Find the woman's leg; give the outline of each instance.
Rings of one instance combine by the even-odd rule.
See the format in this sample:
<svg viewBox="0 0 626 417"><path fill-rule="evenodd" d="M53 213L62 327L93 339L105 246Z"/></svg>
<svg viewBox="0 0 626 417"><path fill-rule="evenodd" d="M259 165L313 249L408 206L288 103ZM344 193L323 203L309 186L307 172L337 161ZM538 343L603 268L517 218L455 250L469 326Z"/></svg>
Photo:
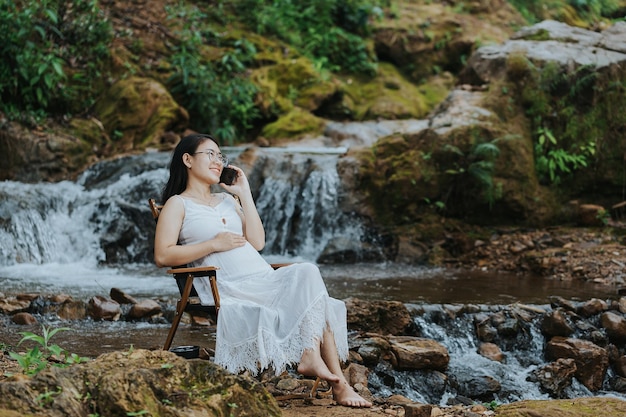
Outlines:
<svg viewBox="0 0 626 417"><path fill-rule="evenodd" d="M324 332L322 342L313 349L305 350L297 369L299 373L308 376L318 377L327 381L333 389L333 397L337 403L345 406L356 407L371 407L371 403L363 398L355 392L344 377L337 351L333 333L327 327Z"/></svg>
<svg viewBox="0 0 626 417"><path fill-rule="evenodd" d="M321 348L321 357L331 373L338 377L338 381L328 381L332 388L333 398L341 405L353 407L370 407L373 405L354 391L354 390L349 384L344 375L341 366L333 334L327 326L324 332Z"/></svg>
<svg viewBox="0 0 626 417"><path fill-rule="evenodd" d="M307 349L303 352L299 365L298 363L297 371L301 374L307 376L318 377L327 381L330 383L335 382L339 382L340 378L332 372L330 370L322 358L320 343L319 341L313 349Z"/></svg>

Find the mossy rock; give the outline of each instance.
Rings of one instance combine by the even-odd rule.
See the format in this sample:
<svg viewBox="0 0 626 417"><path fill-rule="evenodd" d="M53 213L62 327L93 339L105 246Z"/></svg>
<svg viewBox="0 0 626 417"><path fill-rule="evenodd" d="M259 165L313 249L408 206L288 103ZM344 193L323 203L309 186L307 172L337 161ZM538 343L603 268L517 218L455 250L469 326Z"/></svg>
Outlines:
<svg viewBox="0 0 626 417"><path fill-rule="evenodd" d="M353 120L369 120L378 118L389 119L399 119L422 118L433 108L435 104L444 99L448 92L445 85L439 84L437 88L420 87L410 82L392 64L380 63L378 69L378 74L375 78L367 77L343 77L342 91L346 100L350 100L349 107L354 108Z"/></svg>
<svg viewBox="0 0 626 417"><path fill-rule="evenodd" d="M251 72L251 81L260 88L257 98L257 104L265 117L280 116L292 111L294 105L310 112L315 112L321 106L329 101L338 91L338 84L335 80L324 78L315 68L313 64L309 59L301 57L299 58L284 58L271 65L266 65Z"/></svg>
<svg viewBox="0 0 626 417"><path fill-rule="evenodd" d="M132 77L118 81L113 85L95 105L95 112L112 141L114 148L120 152L135 150L141 150L151 147L160 148L162 135L169 130L178 131L183 130L187 125L189 117L186 110L177 103L163 85L152 79L137 77Z"/></svg>
<svg viewBox="0 0 626 417"><path fill-rule="evenodd" d="M249 377L234 375L209 361L200 359L185 360L170 352L161 350L151 351L139 349L134 351L106 353L91 361L64 368L53 367L30 378L20 378L0 384L0 415L11 415L15 411L30 415L53 417L98 415L109 416L149 415L154 416L240 416L255 417L280 416L281 412L274 398L261 383Z"/></svg>
<svg viewBox="0 0 626 417"><path fill-rule="evenodd" d="M373 38L376 52L380 59L391 63L396 66L414 82L421 83L424 79L443 71L458 72L464 65L464 58L468 57L478 45L503 42L519 27L525 24L524 18L507 2L501 1L468 4L466 8L461 4L454 8L438 3L423 4L418 2L403 2L396 5L395 9L382 19L373 23Z"/></svg>
<svg viewBox="0 0 626 417"><path fill-rule="evenodd" d="M306 135L318 135L322 133L325 125L325 121L309 112L298 107L294 107L290 112L282 116L276 121L265 126L261 135L269 140L274 145L279 144L282 140L287 139L291 140L300 138Z"/></svg>
<svg viewBox="0 0 626 417"><path fill-rule="evenodd" d="M496 410L496 417L525 417L530 416L553 417L613 417L626 415L626 401L614 398L588 397L590 398L583 398L559 400L527 400L499 406Z"/></svg>

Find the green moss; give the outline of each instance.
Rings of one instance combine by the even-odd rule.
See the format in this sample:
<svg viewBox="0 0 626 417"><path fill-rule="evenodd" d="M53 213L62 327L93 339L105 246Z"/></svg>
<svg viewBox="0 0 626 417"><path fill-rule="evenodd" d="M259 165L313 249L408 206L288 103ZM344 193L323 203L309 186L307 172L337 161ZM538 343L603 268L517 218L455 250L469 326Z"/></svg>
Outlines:
<svg viewBox="0 0 626 417"><path fill-rule="evenodd" d="M546 41L551 39L549 30L544 29L539 29L539 30L533 33L523 37L521 39L527 40L538 41Z"/></svg>
<svg viewBox="0 0 626 417"><path fill-rule="evenodd" d="M354 105L353 119L358 120L366 120L378 118L395 119L422 118L444 98L449 90L450 85L442 82L430 86L424 85L418 86L407 80L392 64L380 63L378 76L374 78L366 77L343 77L342 89Z"/></svg>
<svg viewBox="0 0 626 417"><path fill-rule="evenodd" d="M295 106L290 112L282 116L276 121L265 126L261 135L272 141L283 139L295 139L306 134L321 134L325 125L324 120L317 117L309 112Z"/></svg>

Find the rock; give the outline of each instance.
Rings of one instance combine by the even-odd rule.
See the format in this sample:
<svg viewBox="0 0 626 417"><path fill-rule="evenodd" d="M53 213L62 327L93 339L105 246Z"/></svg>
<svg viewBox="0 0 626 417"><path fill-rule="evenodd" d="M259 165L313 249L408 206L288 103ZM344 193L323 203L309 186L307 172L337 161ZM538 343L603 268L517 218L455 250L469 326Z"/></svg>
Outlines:
<svg viewBox="0 0 626 417"><path fill-rule="evenodd" d="M31 325L37 323L37 319L29 313L25 312L21 312L14 314L11 319L13 322L19 325Z"/></svg>
<svg viewBox="0 0 626 417"><path fill-rule="evenodd" d="M447 369L450 358L447 349L439 343L433 340L429 339L405 336L397 336L389 338L393 355L392 362L394 368L406 370L409 369L426 369L443 371Z"/></svg>
<svg viewBox="0 0 626 417"><path fill-rule="evenodd" d="M570 386L577 370L576 364L574 359L565 359L561 358L534 371L533 375L537 380L544 391L557 398L564 398L564 390Z"/></svg>
<svg viewBox="0 0 626 417"><path fill-rule="evenodd" d="M579 339L571 338L566 338L558 336L551 339L548 343L545 350L546 357L549 359L569 358L574 359L577 369L575 375L578 380L591 391L596 391L601 389L608 367L608 355L607 351L591 342Z"/></svg>
<svg viewBox="0 0 626 417"><path fill-rule="evenodd" d="M115 321L119 320L121 314L121 310L120 305L116 302L112 300L107 299L101 296L94 296L89 300L87 309L90 316L95 320L100 320Z"/></svg>
<svg viewBox="0 0 626 417"><path fill-rule="evenodd" d="M590 317L600 313L607 310L608 308L606 301L595 298L587 301L581 304L577 310L580 315L584 317Z"/></svg>
<svg viewBox="0 0 626 417"><path fill-rule="evenodd" d="M588 227L593 226L599 227L604 226L603 219L607 212L605 208L601 206L592 204L582 204L579 206L578 217L578 223L580 226L584 226Z"/></svg>
<svg viewBox="0 0 626 417"><path fill-rule="evenodd" d="M376 364L389 353L391 345L386 338L373 336L366 338L358 344L357 352L365 364Z"/></svg>
<svg viewBox="0 0 626 417"><path fill-rule="evenodd" d="M385 335L389 334L394 335L399 335L406 334L405 332L412 321L409 311L403 303L396 301L366 301L355 298L350 298L345 301L348 312L347 320L349 329L358 329L362 331L378 333Z"/></svg>
<svg viewBox="0 0 626 417"><path fill-rule="evenodd" d="M30 300L19 299L15 297L10 297L6 298L2 298L0 301L0 312L4 314L13 314L18 312L25 311L30 305Z"/></svg>
<svg viewBox="0 0 626 417"><path fill-rule="evenodd" d="M87 306L84 301L80 301L68 300L60 305L57 309L56 313L58 317L64 320L80 320L85 319L87 312Z"/></svg>
<svg viewBox="0 0 626 417"><path fill-rule="evenodd" d="M132 320L141 319L153 316L162 312L161 306L157 302L153 300L147 299L133 304L130 310L127 315L128 318Z"/></svg>
<svg viewBox="0 0 626 417"><path fill-rule="evenodd" d="M122 290L118 288L111 288L109 295L110 295L111 299L115 301L120 304L136 304L137 300L132 297Z"/></svg>
<svg viewBox="0 0 626 417"><path fill-rule="evenodd" d="M623 344L626 340L626 319L622 316L612 312L606 312L601 315L601 323L602 327L606 329L607 334L612 342L618 345Z"/></svg>
<svg viewBox="0 0 626 417"><path fill-rule="evenodd" d="M161 138L165 131L178 130L187 125L189 118L187 111L174 100L170 93L161 83L154 79L133 76L126 78L121 78L106 91L95 104L94 111L109 136L115 139L113 146L120 152L151 147L158 149L161 147ZM122 133L118 137L112 133L117 132Z"/></svg>
<svg viewBox="0 0 626 417"><path fill-rule="evenodd" d="M579 66L592 65L597 69L603 69L612 66L617 66L626 61L626 53L622 51L624 42L619 40L619 34L624 25L624 21L620 23L617 28L605 33L599 33L570 26L564 23L547 20L520 30L502 45L488 45L480 48L470 57L465 73L469 69L484 83L500 78L506 69L505 59L512 53L523 53L529 60L539 63L551 62L566 67L573 65ZM615 49L607 49L608 45L618 44L623 45ZM546 40L533 40L537 36L544 36ZM461 78L461 82L466 79L466 75Z"/></svg>
<svg viewBox="0 0 626 417"><path fill-rule="evenodd" d="M51 368L23 381L4 381L0 386L0 415L5 415L9 412L20 412L24 415L55 417L70 417L91 415L110 416L126 416L139 413L153 416L196 417L211 415L232 416L233 406L240 410L237 415L265 417L282 415L277 403L260 383L247 377L230 374L211 362L199 359L185 360L170 352L159 350L153 351L135 350L131 352L115 352L103 355L88 363L77 364L67 368ZM55 401L41 401L41 398L51 398Z"/></svg>
<svg viewBox="0 0 626 417"><path fill-rule="evenodd" d="M493 377L488 375L478 375L458 382L458 392L462 395L474 399L479 399L483 401L489 401L494 399L493 395L499 392L502 388L500 382Z"/></svg>
<svg viewBox="0 0 626 417"><path fill-rule="evenodd" d="M478 352L481 356L483 356L491 360L499 362L503 362L504 358L504 355L500 348L494 343L481 343L479 347Z"/></svg>
<svg viewBox="0 0 626 417"><path fill-rule="evenodd" d="M497 410L497 417L522 417L531 416L554 417L613 417L626 415L626 402L620 399L605 397L583 397L585 398L554 400L549 401L541 400L529 400L516 402L516 403L500 405Z"/></svg>
<svg viewBox="0 0 626 417"><path fill-rule="evenodd" d="M562 336L566 337L571 335L574 331L574 329L568 322L568 318L562 310L558 309L546 314L543 318L541 324L541 329L542 333L548 337L557 336Z"/></svg>
<svg viewBox="0 0 626 417"><path fill-rule="evenodd" d="M403 415L406 417L431 417L431 413L434 406L427 404L423 404L413 403L411 404L406 404L403 406L405 414Z"/></svg>

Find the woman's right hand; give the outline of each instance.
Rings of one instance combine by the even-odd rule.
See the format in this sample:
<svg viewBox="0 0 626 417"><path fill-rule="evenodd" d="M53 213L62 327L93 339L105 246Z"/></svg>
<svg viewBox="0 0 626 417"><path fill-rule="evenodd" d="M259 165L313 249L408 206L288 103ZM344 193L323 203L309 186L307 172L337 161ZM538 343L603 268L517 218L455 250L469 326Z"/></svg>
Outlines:
<svg viewBox="0 0 626 417"><path fill-rule="evenodd" d="M222 252L230 250L235 248L244 246L247 241L245 237L241 235L230 232L219 232L213 239L213 246L214 252Z"/></svg>

